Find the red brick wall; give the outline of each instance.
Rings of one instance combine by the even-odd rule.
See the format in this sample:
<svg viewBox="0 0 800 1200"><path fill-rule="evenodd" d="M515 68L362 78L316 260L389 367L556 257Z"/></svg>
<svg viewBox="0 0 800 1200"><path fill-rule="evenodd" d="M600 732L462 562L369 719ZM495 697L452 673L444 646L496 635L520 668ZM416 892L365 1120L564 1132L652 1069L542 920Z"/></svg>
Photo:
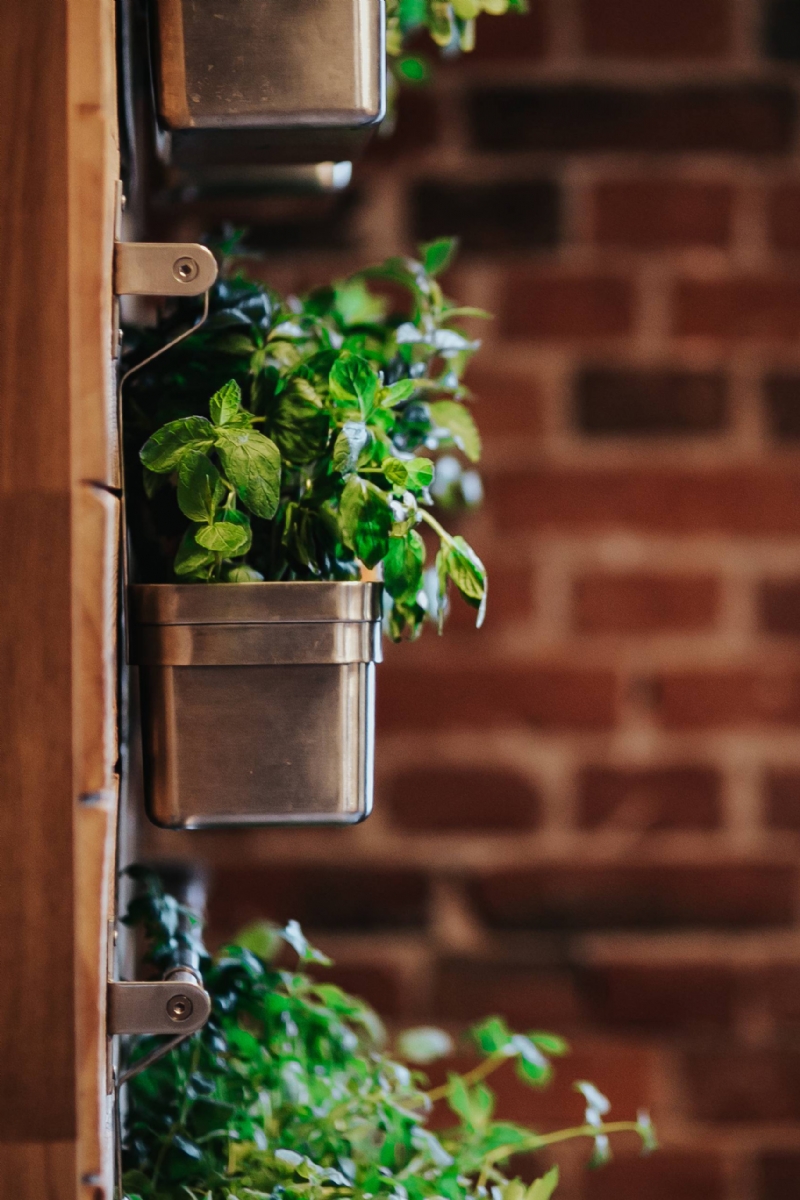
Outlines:
<svg viewBox="0 0 800 1200"><path fill-rule="evenodd" d="M339 962L338 977L396 1020L462 1023L497 1010L522 1027L550 1026L571 1035L576 1051L549 1103L556 1119L580 1114L568 1080L585 1075L609 1092L618 1115L651 1105L666 1149L643 1163L623 1144L618 1166L587 1177L567 1154L563 1200L780 1200L800 1194L800 909L800 171L797 72L800 32L796 2L777 0L765 11L753 0L533 0L530 17L480 23L475 57L439 68L434 88L405 95L394 140L377 145L358 169L355 194L331 206L241 212L270 251L266 275L279 285L302 285L413 244L416 238L459 232L464 252L448 283L459 297L497 312L472 376L485 443L486 506L461 524L490 569L489 620L479 634L458 610L445 637L389 650L380 674L376 814L356 831L158 838L159 852L198 851L215 864L211 921L217 938L254 916L298 917ZM543 1106L509 1086L504 1111L534 1121Z"/></svg>

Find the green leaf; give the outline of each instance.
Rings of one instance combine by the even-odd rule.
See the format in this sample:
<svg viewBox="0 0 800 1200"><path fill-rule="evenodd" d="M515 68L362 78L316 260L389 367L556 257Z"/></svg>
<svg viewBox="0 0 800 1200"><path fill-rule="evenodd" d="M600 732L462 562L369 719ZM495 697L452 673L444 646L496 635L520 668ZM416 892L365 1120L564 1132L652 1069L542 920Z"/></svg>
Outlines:
<svg viewBox="0 0 800 1200"><path fill-rule="evenodd" d="M423 265L427 273L433 276L438 275L450 265L458 249L458 238L441 238L431 242L420 245L419 249ZM460 2L474 6L477 0L460 0ZM457 15L461 16L460 12L456 9Z"/></svg>
<svg viewBox="0 0 800 1200"><path fill-rule="evenodd" d="M471 1029L471 1034L481 1050L488 1054L507 1053L511 1056L515 1053L511 1047L512 1034L505 1022L502 1018L494 1016L486 1019Z"/></svg>
<svg viewBox="0 0 800 1200"><path fill-rule="evenodd" d="M549 1170L545 1176L535 1181L528 1190L526 1196L525 1200L549 1200L555 1191L559 1181L559 1167L556 1165Z"/></svg>
<svg viewBox="0 0 800 1200"><path fill-rule="evenodd" d="M418 457L405 464L408 472L408 481L407 486L413 490L418 491L426 489L433 481L435 473L435 467L433 462L426 458Z"/></svg>
<svg viewBox="0 0 800 1200"><path fill-rule="evenodd" d="M393 516L385 494L373 485L354 475L349 477L343 490L339 508L340 522L344 542L368 568L372 568L383 559L388 550L389 535L393 524Z"/></svg>
<svg viewBox="0 0 800 1200"><path fill-rule="evenodd" d="M449 1034L438 1028L425 1026L409 1029L402 1032L397 1038L397 1047L400 1054L407 1060L423 1066L452 1053L454 1048L453 1041Z"/></svg>
<svg viewBox="0 0 800 1200"><path fill-rule="evenodd" d="M381 469L387 480L396 487L405 488L409 477L408 467L406 463L393 457L388 457L381 463Z"/></svg>
<svg viewBox="0 0 800 1200"><path fill-rule="evenodd" d="M281 947L283 937L282 932L279 928L267 921L256 921L242 928L233 940L233 944L248 950L266 963L271 962L276 956Z"/></svg>
<svg viewBox="0 0 800 1200"><path fill-rule="evenodd" d="M224 514L223 519L197 530L195 538L199 545L215 553L230 557L237 557L247 553L252 542L252 536L249 522L244 514L234 511L229 511Z"/></svg>
<svg viewBox="0 0 800 1200"><path fill-rule="evenodd" d="M415 596L421 587L425 556L425 546L423 540L417 531L412 528L404 538L390 537L388 551L383 563L384 583L387 592L395 599L407 595Z"/></svg>
<svg viewBox="0 0 800 1200"><path fill-rule="evenodd" d="M480 435L469 411L461 404L455 401L442 400L430 404L431 418L436 425L447 431L454 442L473 463L480 459L481 451Z"/></svg>
<svg viewBox="0 0 800 1200"><path fill-rule="evenodd" d="M379 381L378 376L366 359L349 351L343 351L334 363L329 376L330 393L335 400L343 402L357 402L363 418L368 417L375 403Z"/></svg>
<svg viewBox="0 0 800 1200"><path fill-rule="evenodd" d="M216 426L223 426L229 423L240 410L242 397L239 385L235 380L230 380L212 396L209 405L211 419Z"/></svg>
<svg viewBox="0 0 800 1200"><path fill-rule="evenodd" d="M570 1048L568 1042L563 1038L557 1035L546 1032L533 1031L528 1033L528 1038L541 1050L546 1054L556 1057L561 1057L569 1053Z"/></svg>
<svg viewBox="0 0 800 1200"><path fill-rule="evenodd" d="M446 571L467 603L479 610L476 624L480 627L484 619L488 587L486 571L482 563L463 537L457 535L445 552Z"/></svg>
<svg viewBox="0 0 800 1200"><path fill-rule="evenodd" d="M189 528L184 535L176 555L173 566L176 576L189 576L198 575L215 562L214 554L197 543L194 528Z"/></svg>
<svg viewBox="0 0 800 1200"><path fill-rule="evenodd" d="M190 450L203 452L209 450L214 444L214 431L209 421L198 415L169 422L156 431L140 450L139 457L144 466L157 473L169 473L175 469L186 452Z"/></svg>
<svg viewBox="0 0 800 1200"><path fill-rule="evenodd" d="M261 582L265 579L262 574L253 568L245 564L233 566L228 568L225 574L226 582L233 583L252 583Z"/></svg>
<svg viewBox="0 0 800 1200"><path fill-rule="evenodd" d="M402 402L409 400L418 387L414 380L410 379L403 379L382 390L380 401L381 405L386 408L391 408Z"/></svg>
<svg viewBox="0 0 800 1200"><path fill-rule="evenodd" d="M330 417L317 403L302 394L300 387L304 383L313 397L315 391L303 380L297 380L294 387L282 392L269 418L269 432L277 445L284 460L296 464L305 464L313 461L324 453L329 435Z"/></svg>
<svg viewBox="0 0 800 1200"><path fill-rule="evenodd" d="M367 444L368 436L366 425L362 422L348 421L343 426L334 443L332 462L334 469L342 473L347 473L355 469L361 452Z"/></svg>
<svg viewBox="0 0 800 1200"><path fill-rule="evenodd" d="M224 471L243 503L256 515L265 519L271 519L277 510L280 498L281 464L280 452L274 442L254 430L231 430L219 434L217 448Z"/></svg>
<svg viewBox="0 0 800 1200"><path fill-rule="evenodd" d="M227 492L217 469L205 454L190 450L183 456L178 469L178 481L177 498L180 509L191 521L212 523L217 510Z"/></svg>
<svg viewBox="0 0 800 1200"><path fill-rule="evenodd" d="M303 963L313 963L326 966L331 965L331 960L319 950L309 943L297 921L291 920L281 932L281 936L296 952Z"/></svg>

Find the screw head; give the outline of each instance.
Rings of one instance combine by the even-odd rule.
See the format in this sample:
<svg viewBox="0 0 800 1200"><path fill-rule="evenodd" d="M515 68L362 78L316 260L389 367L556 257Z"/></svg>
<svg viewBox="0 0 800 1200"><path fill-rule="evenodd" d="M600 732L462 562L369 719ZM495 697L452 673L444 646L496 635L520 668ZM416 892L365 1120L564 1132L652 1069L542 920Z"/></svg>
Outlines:
<svg viewBox="0 0 800 1200"><path fill-rule="evenodd" d="M174 261L173 268L173 275L179 282L188 283L196 279L199 273L199 266L196 260L190 256L181 256Z"/></svg>
<svg viewBox="0 0 800 1200"><path fill-rule="evenodd" d="M191 1015L193 1011L193 1005L191 999L187 996L183 994L178 994L170 997L166 1005L166 1011L171 1020L178 1022L186 1021Z"/></svg>

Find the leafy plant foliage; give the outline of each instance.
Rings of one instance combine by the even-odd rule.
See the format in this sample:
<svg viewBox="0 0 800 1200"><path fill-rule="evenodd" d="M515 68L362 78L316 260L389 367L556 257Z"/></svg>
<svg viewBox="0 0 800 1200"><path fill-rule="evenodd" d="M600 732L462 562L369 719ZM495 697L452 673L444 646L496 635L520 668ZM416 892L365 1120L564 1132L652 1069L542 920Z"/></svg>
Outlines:
<svg viewBox="0 0 800 1200"><path fill-rule="evenodd" d="M295 921L281 929L255 924L211 961L202 946L197 919L163 891L156 877L138 870L145 892L131 904L126 923L143 927L149 941L149 960L161 970L185 961L187 950L199 955L212 1001L212 1016L205 1027L129 1083L124 1185L130 1200L418 1200L547 1200L558 1183L556 1166L529 1187L508 1172L509 1160L576 1137L592 1139L594 1165L608 1160L611 1133L637 1133L646 1152L656 1144L647 1114L634 1121L607 1123L608 1101L588 1082L575 1084L587 1104L584 1124L545 1134L493 1117L495 1098L485 1079L498 1069L512 1069L530 1088L542 1089L552 1074L551 1060L569 1051L563 1039L544 1032L514 1034L498 1016L484 1021L471 1032L472 1043L483 1059L467 1074L450 1073L447 1083L431 1090L415 1064L426 1064L452 1050L450 1038L442 1030L421 1028L399 1035L394 1056L388 1054L383 1026L371 1008L332 984L316 981L302 967L326 965L329 960L309 945ZM285 971L272 963L283 942L299 955L299 968ZM447 1105L450 1127L434 1133L428 1123L436 1105ZM133 1061L151 1051L157 1040L143 1037L133 1044Z"/></svg>
<svg viewBox="0 0 800 1200"><path fill-rule="evenodd" d="M475 43L475 22L481 13L498 16L508 13L523 13L527 11L527 0L387 0L387 53L397 78L414 83L423 82L427 76L427 64L419 56L405 53L408 41L421 30L425 30L439 48L447 54L473 50Z"/></svg>
<svg viewBox="0 0 800 1200"><path fill-rule="evenodd" d="M452 495L452 477L468 479L456 454L473 463L480 457L480 440L460 377L477 344L456 327L457 318L485 314L449 303L435 277L452 260L454 241L443 239L421 247L421 261L399 257L299 300L284 301L262 285L240 277L221 279L213 288L210 317L201 329L133 376L126 394L129 506L141 574L153 583L176 576L183 581L348 580L383 562L390 634L396 639L417 634L427 612L442 623L450 582L483 619L487 589L486 571L462 537L449 535L429 510L435 497ZM184 302L154 330L135 332L126 363L140 362L187 326L196 310ZM434 569L425 581L426 548L417 526L424 523L440 540ZM389 314L375 285L407 294L407 311ZM448 447L448 483L437 491L437 466L429 453ZM146 471L139 487L132 461L137 454Z"/></svg>

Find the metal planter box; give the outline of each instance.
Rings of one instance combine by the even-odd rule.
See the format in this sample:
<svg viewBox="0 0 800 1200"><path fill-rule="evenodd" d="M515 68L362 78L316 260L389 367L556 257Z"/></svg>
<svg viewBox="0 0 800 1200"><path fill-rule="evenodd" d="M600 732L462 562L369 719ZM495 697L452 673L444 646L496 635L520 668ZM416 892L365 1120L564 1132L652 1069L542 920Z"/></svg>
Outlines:
<svg viewBox="0 0 800 1200"><path fill-rule="evenodd" d="M156 88L159 124L166 135L161 155L177 166L239 165L281 161L301 162L351 158L385 114L384 0L217 0L157 0Z"/></svg>
<svg viewBox="0 0 800 1200"><path fill-rule="evenodd" d="M150 818L160 826L183 829L276 824L353 824L367 817L372 806L375 664L381 660L380 584L292 582L201 585L133 585L130 594L130 662L139 666L142 712L145 797Z"/></svg>

